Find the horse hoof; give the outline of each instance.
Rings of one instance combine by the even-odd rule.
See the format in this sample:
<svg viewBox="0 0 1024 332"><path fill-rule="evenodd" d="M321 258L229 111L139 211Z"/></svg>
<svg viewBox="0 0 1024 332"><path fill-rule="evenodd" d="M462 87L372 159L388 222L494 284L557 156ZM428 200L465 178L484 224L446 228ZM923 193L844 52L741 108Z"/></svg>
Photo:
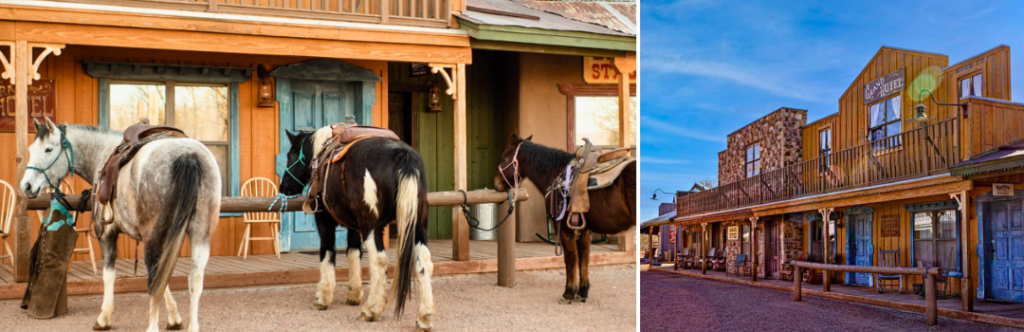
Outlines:
<svg viewBox="0 0 1024 332"><path fill-rule="evenodd" d="M183 327L181 322L174 324L168 323L166 330L181 330L182 328Z"/></svg>
<svg viewBox="0 0 1024 332"><path fill-rule="evenodd" d="M587 298L578 297L578 295L575 300L576 301L582 303L586 303L587 299Z"/></svg>
<svg viewBox="0 0 1024 332"><path fill-rule="evenodd" d="M416 323L416 331L430 331L432 328L432 322L433 314L426 314L420 317L419 317Z"/></svg>
<svg viewBox="0 0 1024 332"><path fill-rule="evenodd" d="M318 303L314 303L313 306L314 309L319 310L327 310L329 307L329 305L322 304Z"/></svg>
<svg viewBox="0 0 1024 332"><path fill-rule="evenodd" d="M347 302L347 304L353 306L357 306L361 304L361 301L358 299L348 299Z"/></svg>
<svg viewBox="0 0 1024 332"><path fill-rule="evenodd" d="M111 329L111 327L110 325L102 326L97 322L98 323L95 323L92 329L95 331L106 331Z"/></svg>
<svg viewBox="0 0 1024 332"><path fill-rule="evenodd" d="M379 317L379 315L375 315L366 313L367 312L362 312L360 315L359 319L363 321L369 322L376 321Z"/></svg>
<svg viewBox="0 0 1024 332"><path fill-rule="evenodd" d="M562 298L559 300L559 304L568 305L572 303L574 301L571 299Z"/></svg>

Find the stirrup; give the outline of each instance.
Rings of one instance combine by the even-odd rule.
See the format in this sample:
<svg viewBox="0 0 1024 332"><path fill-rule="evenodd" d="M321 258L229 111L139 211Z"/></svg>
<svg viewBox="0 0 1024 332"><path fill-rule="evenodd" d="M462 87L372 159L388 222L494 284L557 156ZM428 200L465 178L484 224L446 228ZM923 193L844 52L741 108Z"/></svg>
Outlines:
<svg viewBox="0 0 1024 332"><path fill-rule="evenodd" d="M574 214L571 214L570 218L567 221L567 226L572 230L577 231L581 230L586 227L586 222L585 218L582 213L578 213ZM575 222L578 225L574 225Z"/></svg>

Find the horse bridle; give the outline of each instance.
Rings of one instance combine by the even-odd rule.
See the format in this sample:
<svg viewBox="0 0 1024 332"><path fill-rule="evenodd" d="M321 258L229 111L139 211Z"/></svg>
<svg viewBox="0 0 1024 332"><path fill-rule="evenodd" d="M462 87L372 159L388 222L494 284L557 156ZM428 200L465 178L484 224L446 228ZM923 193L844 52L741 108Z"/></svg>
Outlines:
<svg viewBox="0 0 1024 332"><path fill-rule="evenodd" d="M300 140L300 152L296 161L289 165L284 169L284 173L289 176L304 187L304 189L302 193L291 195L285 195L279 192L268 208L269 212L280 202L279 212L284 212L288 210L288 200L297 197L305 195L309 188L309 184L302 181L290 171L292 168L299 164L306 166L304 159L305 158L304 151L304 147L305 141L311 136L307 136Z"/></svg>
<svg viewBox="0 0 1024 332"><path fill-rule="evenodd" d="M292 168L301 163L304 166L306 166L304 159L305 158L304 153L304 144L306 139L308 139L308 136L300 140L300 152L297 160L290 165L285 168L284 172L300 184L307 186L303 181L299 180L297 176L294 175L291 171Z"/></svg>
<svg viewBox="0 0 1024 332"><path fill-rule="evenodd" d="M72 146L66 135L66 127L62 124L59 129L61 136L60 150L57 155L45 168L41 168L27 165L26 170L34 170L41 173L43 175L51 189L55 190L55 193L59 193L59 183L56 185L51 181L46 173L49 169L53 167L60 158L61 155L66 153L70 173L74 174L74 166L73 155L74 157Z"/></svg>
<svg viewBox="0 0 1024 332"><path fill-rule="evenodd" d="M514 192L510 199L513 203L517 197L518 191L520 184L520 177L518 155L521 147L524 142L519 142L509 164L503 166L499 164L498 170L502 178L506 185L510 186L509 191ZM513 181L511 181L505 176L504 171L511 167L513 168Z"/></svg>

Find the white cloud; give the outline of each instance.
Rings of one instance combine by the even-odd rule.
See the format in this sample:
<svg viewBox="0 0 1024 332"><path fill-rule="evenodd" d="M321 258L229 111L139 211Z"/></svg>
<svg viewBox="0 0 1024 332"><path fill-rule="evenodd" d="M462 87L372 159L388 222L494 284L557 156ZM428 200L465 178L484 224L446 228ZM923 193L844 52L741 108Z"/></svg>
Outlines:
<svg viewBox="0 0 1024 332"><path fill-rule="evenodd" d="M723 134L709 134L696 131L685 127L660 120L647 116L641 116L640 123L642 130L652 130L662 134L685 138L721 143L726 143L726 136ZM644 140L643 136L647 136L652 134L642 134L641 140Z"/></svg>
<svg viewBox="0 0 1024 332"><path fill-rule="evenodd" d="M645 157L641 157L640 160L641 163L652 164L688 164L691 162L688 160L669 158Z"/></svg>
<svg viewBox="0 0 1024 332"><path fill-rule="evenodd" d="M813 102L824 102L829 100L814 92L819 90L804 85L791 82L782 82L775 78L781 75L756 73L754 70L741 67L733 64L721 62L687 59L676 56L660 56L654 55L643 59L643 71L654 71L666 73L701 76L727 80L738 84L767 92L777 96Z"/></svg>

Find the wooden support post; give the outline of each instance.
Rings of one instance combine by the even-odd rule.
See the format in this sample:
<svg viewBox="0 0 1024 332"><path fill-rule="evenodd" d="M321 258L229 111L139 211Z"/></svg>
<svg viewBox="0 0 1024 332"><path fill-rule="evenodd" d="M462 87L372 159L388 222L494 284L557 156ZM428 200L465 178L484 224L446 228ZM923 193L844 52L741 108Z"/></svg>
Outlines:
<svg viewBox="0 0 1024 332"><path fill-rule="evenodd" d="M926 326L934 326L937 322L937 303L934 274L928 273L925 276L926 310Z"/></svg>
<svg viewBox="0 0 1024 332"><path fill-rule="evenodd" d="M455 175L455 190L466 190L468 185L467 174L467 150L466 105L465 64L457 64L455 70L457 91L455 96L456 106L454 117L455 126L454 133L454 143L455 161L454 165ZM457 227L453 227L453 258L457 261L469 261L469 226L464 216L460 213L458 207L453 207L453 214L458 215L455 219Z"/></svg>
<svg viewBox="0 0 1024 332"><path fill-rule="evenodd" d="M513 287L515 283L516 255L515 244L516 217L513 209L513 212L504 223L498 227L498 285L506 287Z"/></svg>
<svg viewBox="0 0 1024 332"><path fill-rule="evenodd" d="M830 242L828 228L829 230L830 216L834 209L832 208L825 208L818 211L822 216L823 249L822 260L824 264L829 264L830 250ZM829 271L825 270L822 270L823 282L823 291L827 292L830 291L830 284Z"/></svg>
<svg viewBox="0 0 1024 332"><path fill-rule="evenodd" d="M973 304L973 295L972 289L970 262L970 254L968 238L967 234L970 234L969 229L969 217L968 213L969 205L969 198L968 191L965 190L960 193L954 193L949 195L957 201L961 219L961 255L961 271L963 276L960 283L961 287L960 291L962 310L969 312L974 311Z"/></svg>
<svg viewBox="0 0 1024 332"><path fill-rule="evenodd" d="M798 266L794 266L794 273L793 277L794 289L794 301L798 302L802 300L802 268Z"/></svg>
<svg viewBox="0 0 1024 332"><path fill-rule="evenodd" d="M21 190L21 182L24 176L28 158L28 140L27 136L28 130L26 126L29 120L28 115L28 90L30 74L31 51L26 41L16 41L12 52L15 71L15 108L16 166L16 176L14 186L16 187L15 238L14 271L16 282L27 282L29 277L30 241L30 218L27 213L27 198Z"/></svg>
<svg viewBox="0 0 1024 332"><path fill-rule="evenodd" d="M751 225L751 253L752 251L751 260L751 281L756 282L757 280L758 262L758 258L757 225L758 217L750 217Z"/></svg>
<svg viewBox="0 0 1024 332"><path fill-rule="evenodd" d="M622 58L615 58L614 65L619 73L618 90L619 126L619 135L618 139L620 147L631 147L634 143L635 138L629 135L629 129L632 128L630 121L632 118L632 111L630 107L630 102L631 98L629 73L636 71L636 61L635 54ZM633 246L632 236L631 232L626 232L619 238L619 251L630 251Z"/></svg>
<svg viewBox="0 0 1024 332"><path fill-rule="evenodd" d="M706 275L707 267L707 262L708 258L706 256L706 248L705 244L707 241L706 226L707 226L706 222L701 224L702 229L701 234L701 255L702 259L701 268L701 273Z"/></svg>
<svg viewBox="0 0 1024 332"><path fill-rule="evenodd" d="M649 226L649 240L648 242L649 246L648 250L649 256L649 268L653 268L653 262L655 258L653 246L654 238L653 230L654 228L653 226Z"/></svg>

